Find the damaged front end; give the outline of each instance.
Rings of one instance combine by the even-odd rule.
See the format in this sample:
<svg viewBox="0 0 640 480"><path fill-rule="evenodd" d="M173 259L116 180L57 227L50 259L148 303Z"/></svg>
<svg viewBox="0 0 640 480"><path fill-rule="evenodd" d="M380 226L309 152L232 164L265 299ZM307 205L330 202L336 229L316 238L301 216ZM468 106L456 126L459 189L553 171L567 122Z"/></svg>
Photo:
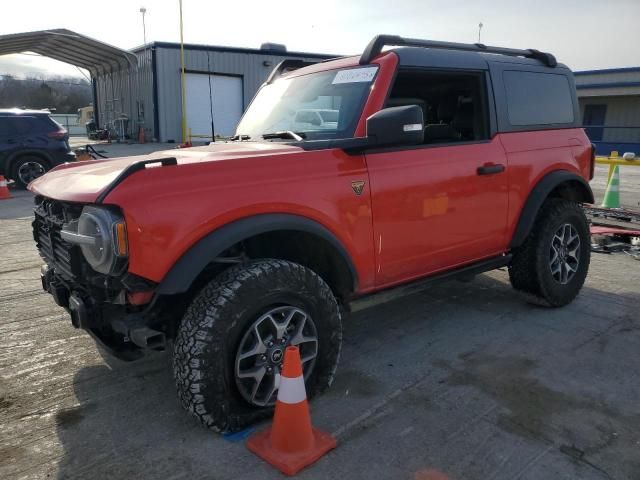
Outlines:
<svg viewBox="0 0 640 480"><path fill-rule="evenodd" d="M39 253L46 263L41 270L42 288L52 295L56 303L68 310L74 327L87 330L94 338L115 356L124 360L133 360L143 356L146 350L165 350L168 324L162 317L163 308L154 293L155 283L127 272L128 252L125 223L120 211L113 207L99 207L62 202L38 196L36 202L33 232Z"/></svg>

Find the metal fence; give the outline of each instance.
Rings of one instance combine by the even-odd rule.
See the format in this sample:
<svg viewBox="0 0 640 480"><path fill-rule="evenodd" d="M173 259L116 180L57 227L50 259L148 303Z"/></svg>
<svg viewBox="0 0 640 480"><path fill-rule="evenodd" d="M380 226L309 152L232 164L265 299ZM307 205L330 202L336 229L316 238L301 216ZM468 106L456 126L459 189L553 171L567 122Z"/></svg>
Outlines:
<svg viewBox="0 0 640 480"><path fill-rule="evenodd" d="M70 136L79 136L86 135L86 129L84 125L78 125L78 116L75 114L51 114L50 117L58 123L62 125L69 133Z"/></svg>

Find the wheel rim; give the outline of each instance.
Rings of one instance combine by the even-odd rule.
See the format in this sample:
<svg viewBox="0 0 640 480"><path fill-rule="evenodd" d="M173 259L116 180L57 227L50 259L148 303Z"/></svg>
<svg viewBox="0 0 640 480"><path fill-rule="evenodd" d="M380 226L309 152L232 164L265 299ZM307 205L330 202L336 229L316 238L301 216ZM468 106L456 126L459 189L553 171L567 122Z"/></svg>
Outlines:
<svg viewBox="0 0 640 480"><path fill-rule="evenodd" d="M240 341L235 360L235 377L237 386L242 397L250 404L261 407L274 405L280 381L280 373L286 347L290 345L299 346L305 381L312 372L318 352L317 330L311 317L303 310L297 307L287 305L273 308L262 315L253 323Z"/></svg>
<svg viewBox="0 0 640 480"><path fill-rule="evenodd" d="M45 169L40 163L33 161L29 161L24 163L19 167L18 172L18 177L22 183L27 184L37 178L41 176L45 173Z"/></svg>
<svg viewBox="0 0 640 480"><path fill-rule="evenodd" d="M552 238L549 259L549 266L553 277L558 283L563 284L569 283L576 273L580 264L580 252L581 244L579 235L576 229L570 224L567 223L560 226Z"/></svg>

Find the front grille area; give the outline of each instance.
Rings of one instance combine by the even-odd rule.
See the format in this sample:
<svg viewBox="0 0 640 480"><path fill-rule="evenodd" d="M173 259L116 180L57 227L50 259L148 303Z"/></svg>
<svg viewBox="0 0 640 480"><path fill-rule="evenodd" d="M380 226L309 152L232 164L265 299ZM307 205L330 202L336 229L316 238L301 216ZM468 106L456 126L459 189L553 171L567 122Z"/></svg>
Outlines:
<svg viewBox="0 0 640 480"><path fill-rule="evenodd" d="M48 199L38 198L35 210L35 218L33 224L34 239L40 254L47 264L54 269L57 274L70 281L75 279L81 272L81 253L78 247L63 241L60 235L63 224L77 217L79 213L76 208L66 206L60 202Z"/></svg>

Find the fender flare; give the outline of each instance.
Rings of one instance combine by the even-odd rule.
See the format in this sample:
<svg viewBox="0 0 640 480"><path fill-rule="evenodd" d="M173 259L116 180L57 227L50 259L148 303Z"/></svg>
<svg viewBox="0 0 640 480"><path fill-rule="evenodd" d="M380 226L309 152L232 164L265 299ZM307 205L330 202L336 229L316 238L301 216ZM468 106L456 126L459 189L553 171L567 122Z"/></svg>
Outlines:
<svg viewBox="0 0 640 480"><path fill-rule="evenodd" d="M156 292L163 295L179 294L187 291L195 279L213 259L238 242L259 234L281 230L295 230L313 234L329 242L342 257L351 274L354 291L357 284L357 272L349 254L340 241L327 228L315 221L305 217L289 214L260 214L235 221L225 225L209 233L189 248L170 269L157 287Z"/></svg>
<svg viewBox="0 0 640 480"><path fill-rule="evenodd" d="M530 193L521 212L519 220L510 244L511 249L522 245L529 234L532 228L538 213L542 205L549 195L555 188L564 183L576 183L577 200L584 203L594 203L594 196L590 186L584 178L574 173L564 170L558 170L545 175L535 186Z"/></svg>

